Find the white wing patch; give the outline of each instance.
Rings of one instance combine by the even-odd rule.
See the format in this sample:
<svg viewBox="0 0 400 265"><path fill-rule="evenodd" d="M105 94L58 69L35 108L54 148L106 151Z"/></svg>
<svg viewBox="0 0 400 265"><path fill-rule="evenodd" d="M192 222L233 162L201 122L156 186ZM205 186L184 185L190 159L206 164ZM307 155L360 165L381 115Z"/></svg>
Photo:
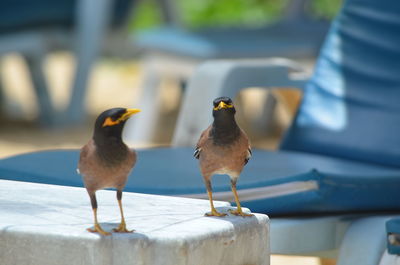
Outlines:
<svg viewBox="0 0 400 265"><path fill-rule="evenodd" d="M196 148L194 153L193 156L197 159L199 159L201 150L201 148Z"/></svg>
<svg viewBox="0 0 400 265"><path fill-rule="evenodd" d="M252 156L252 152L250 146L247 151L247 155L245 159L245 166L251 158Z"/></svg>

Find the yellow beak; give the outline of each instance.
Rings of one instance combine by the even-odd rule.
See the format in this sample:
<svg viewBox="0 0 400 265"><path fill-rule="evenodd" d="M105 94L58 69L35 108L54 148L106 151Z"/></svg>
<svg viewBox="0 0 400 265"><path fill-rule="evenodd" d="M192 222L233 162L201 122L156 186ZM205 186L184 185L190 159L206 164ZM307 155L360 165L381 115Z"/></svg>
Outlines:
<svg viewBox="0 0 400 265"><path fill-rule="evenodd" d="M133 109L126 109L126 112L122 115L120 119L122 120L126 120L133 115L141 111L140 109L136 109L132 108Z"/></svg>
<svg viewBox="0 0 400 265"><path fill-rule="evenodd" d="M214 110L218 110L222 109L233 108L233 104L226 104L225 102L221 101L216 108L215 106L214 109Z"/></svg>

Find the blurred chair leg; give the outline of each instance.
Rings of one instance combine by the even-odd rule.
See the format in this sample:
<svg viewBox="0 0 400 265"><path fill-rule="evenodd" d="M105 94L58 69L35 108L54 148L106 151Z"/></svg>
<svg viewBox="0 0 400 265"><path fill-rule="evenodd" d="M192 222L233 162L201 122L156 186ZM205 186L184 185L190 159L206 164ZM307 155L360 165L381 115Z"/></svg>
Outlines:
<svg viewBox="0 0 400 265"><path fill-rule="evenodd" d="M77 63L72 91L70 101L66 112L67 116L65 117L67 121L72 123L81 122L85 117L86 111L85 106L88 82L92 66L100 51L103 38L106 33L110 18L112 0L80 0L78 2L77 33L76 53ZM96 9L96 13L92 11Z"/></svg>
<svg viewBox="0 0 400 265"><path fill-rule="evenodd" d="M51 98L49 92L47 83L43 69L44 69L44 63L45 55L40 53L36 53L23 56L27 64L31 77L34 89L36 93L38 102L39 118L40 123L44 125L50 125L56 122L57 114L52 104Z"/></svg>
<svg viewBox="0 0 400 265"><path fill-rule="evenodd" d="M336 263L339 265L352 265L356 264L371 265L379 264L386 247L386 236L385 223L391 217L378 216L372 217L362 218L353 222L347 230L340 247L340 253Z"/></svg>
<svg viewBox="0 0 400 265"><path fill-rule="evenodd" d="M0 58L0 116L3 116L12 119L22 119L24 118L24 114L23 107L15 101L12 97L8 97L6 91L6 89L2 69L4 66Z"/></svg>
<svg viewBox="0 0 400 265"><path fill-rule="evenodd" d="M137 145L150 144L154 139L159 118L162 102L160 90L161 76L160 72L152 66L152 62L146 62L145 60L143 68L143 83L141 87L141 94L138 98L137 107L143 111L133 119L129 120L124 131L124 137L127 143L131 145Z"/></svg>
<svg viewBox="0 0 400 265"><path fill-rule="evenodd" d="M0 116L5 115L3 114L7 111L6 108L6 104L7 104L4 92L4 87L2 73L2 69L1 58L0 61Z"/></svg>
<svg viewBox="0 0 400 265"><path fill-rule="evenodd" d="M67 122L75 123L79 123L85 118L86 112L85 106L87 89L88 84L88 80L93 62L96 56L92 52L92 54L89 53L85 55L78 56L74 82L72 88L70 100L66 113L66 117Z"/></svg>
<svg viewBox="0 0 400 265"><path fill-rule="evenodd" d="M253 119L253 122L252 126L256 132L262 132L266 133L270 132L273 127L274 123L274 116L275 112L278 102L276 98L272 92L271 94L268 90L268 92L265 96L264 102L262 105L261 112L259 116L255 119Z"/></svg>
<svg viewBox="0 0 400 265"><path fill-rule="evenodd" d="M153 143L156 138L158 139L160 130L162 130L163 134L162 138L166 139L170 138L170 131L164 131L162 125L163 123L161 109L164 103L163 90L160 86L162 81L167 80L181 80L183 96L186 91L186 84L188 79L192 74L200 61L196 59L178 58L174 56L165 55L157 53L148 53L142 63L143 75L141 89L141 94L138 98L136 105L144 111L134 119L129 120L124 131L125 135L125 139L129 144L140 145L145 145Z"/></svg>

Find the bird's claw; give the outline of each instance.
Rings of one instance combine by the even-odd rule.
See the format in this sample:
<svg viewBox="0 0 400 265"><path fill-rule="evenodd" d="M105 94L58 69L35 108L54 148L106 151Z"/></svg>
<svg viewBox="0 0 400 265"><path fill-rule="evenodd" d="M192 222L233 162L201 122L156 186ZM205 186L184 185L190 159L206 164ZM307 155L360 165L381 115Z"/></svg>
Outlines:
<svg viewBox="0 0 400 265"><path fill-rule="evenodd" d="M205 214L205 216L211 217L209 216L223 217L227 215L228 214L217 212L216 210L212 210L212 211Z"/></svg>
<svg viewBox="0 0 400 265"><path fill-rule="evenodd" d="M108 232L107 232L102 229L100 225L96 224L95 223L94 229L90 228L89 228L86 230L92 233L98 233L104 236L108 236L112 234Z"/></svg>
<svg viewBox="0 0 400 265"><path fill-rule="evenodd" d="M125 223L121 223L118 227L119 228L114 228L113 231L119 233L132 233L136 230L128 230L126 227Z"/></svg>
<svg viewBox="0 0 400 265"><path fill-rule="evenodd" d="M247 217L251 217L255 215L253 214L244 213L243 211L235 210L230 209L229 212L234 215L237 216Z"/></svg>

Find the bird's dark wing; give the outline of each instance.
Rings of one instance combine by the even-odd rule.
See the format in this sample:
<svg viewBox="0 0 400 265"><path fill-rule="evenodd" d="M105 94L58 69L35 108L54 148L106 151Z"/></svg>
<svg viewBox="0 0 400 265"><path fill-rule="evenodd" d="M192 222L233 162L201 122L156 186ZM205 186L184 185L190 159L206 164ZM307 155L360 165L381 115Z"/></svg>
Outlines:
<svg viewBox="0 0 400 265"><path fill-rule="evenodd" d="M251 147L249 146L247 150L247 155L245 159L245 166L247 164L250 159L251 159L252 155Z"/></svg>
<svg viewBox="0 0 400 265"><path fill-rule="evenodd" d="M207 140L209 136L209 132L211 128L211 126L210 126L205 130L203 131L196 145L195 151L193 155L196 159L198 159L200 158L200 154L202 149L202 147Z"/></svg>

